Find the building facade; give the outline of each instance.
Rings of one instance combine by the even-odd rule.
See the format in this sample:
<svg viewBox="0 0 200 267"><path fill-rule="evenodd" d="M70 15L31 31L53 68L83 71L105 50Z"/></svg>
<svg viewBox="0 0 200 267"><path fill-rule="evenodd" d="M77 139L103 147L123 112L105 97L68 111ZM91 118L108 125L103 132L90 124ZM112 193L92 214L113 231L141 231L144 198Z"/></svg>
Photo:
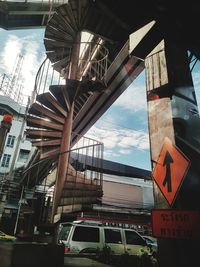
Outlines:
<svg viewBox="0 0 200 267"><path fill-rule="evenodd" d="M26 137L24 133L26 126L26 107L20 105L8 96L0 96L0 120L2 120L4 114L12 114L13 118L11 129L7 135L5 143L4 150L0 160L0 175L12 180L13 178L13 171L19 168L24 167L32 155L34 150L30 141Z"/></svg>
<svg viewBox="0 0 200 267"><path fill-rule="evenodd" d="M5 143L0 158L0 228L6 232L13 234L16 227L21 204L19 200L21 195L22 189L19 183L22 173L32 156L34 152L31 142L27 139L25 134L26 122L26 107L20 105L11 98L10 97L1 95L0 98L0 121L2 121L4 115L9 114L13 116L12 125L6 137Z"/></svg>

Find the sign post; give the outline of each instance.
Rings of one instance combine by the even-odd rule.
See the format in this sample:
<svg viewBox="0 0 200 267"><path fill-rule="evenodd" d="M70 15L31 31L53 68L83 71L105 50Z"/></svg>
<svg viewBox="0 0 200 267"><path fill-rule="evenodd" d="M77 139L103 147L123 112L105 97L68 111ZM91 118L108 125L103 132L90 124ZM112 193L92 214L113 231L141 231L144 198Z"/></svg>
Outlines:
<svg viewBox="0 0 200 267"><path fill-rule="evenodd" d="M200 121L193 83L188 60L187 48L183 48L181 44L174 43L164 40L145 58L148 110L149 131L150 139L150 148L153 172L152 173L154 188L155 209L152 213L152 223L153 233L158 239L158 263L159 267L181 267L196 266L196 262L199 262L199 245L200 237L198 229L199 225L199 219L200 203L199 199L200 193L200 178ZM180 218L186 218L181 221Z"/></svg>

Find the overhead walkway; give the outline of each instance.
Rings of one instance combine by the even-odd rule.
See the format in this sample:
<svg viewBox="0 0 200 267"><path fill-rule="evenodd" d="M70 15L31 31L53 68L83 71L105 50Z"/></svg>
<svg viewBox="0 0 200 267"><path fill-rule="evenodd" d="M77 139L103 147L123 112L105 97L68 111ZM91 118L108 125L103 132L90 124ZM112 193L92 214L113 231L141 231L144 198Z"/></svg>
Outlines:
<svg viewBox="0 0 200 267"><path fill-rule="evenodd" d="M67 0L58 0L54 1L42 0L20 0L16 1L0 1L0 27L1 27L7 30L37 28L45 27L49 19L55 11L55 8L60 5L67 2Z"/></svg>

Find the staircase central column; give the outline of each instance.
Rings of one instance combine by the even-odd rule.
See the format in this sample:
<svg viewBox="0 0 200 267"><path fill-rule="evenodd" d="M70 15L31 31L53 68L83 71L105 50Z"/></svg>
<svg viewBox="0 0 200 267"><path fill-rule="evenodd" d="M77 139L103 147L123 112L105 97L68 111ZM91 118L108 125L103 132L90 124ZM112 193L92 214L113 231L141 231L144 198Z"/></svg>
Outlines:
<svg viewBox="0 0 200 267"><path fill-rule="evenodd" d="M66 178L67 171L69 158L69 153L71 140L72 126L73 121L74 105L74 101L70 104L70 109L64 123L60 152L58 163L57 172L56 182L55 186L53 204L51 221L52 223L56 220L54 220L54 216L56 215L58 206L61 198L62 192ZM77 37L72 49L71 59L70 66L69 79L78 80L79 76L78 71L79 53L80 49L81 33L80 31L77 35ZM73 89L76 90L76 88Z"/></svg>

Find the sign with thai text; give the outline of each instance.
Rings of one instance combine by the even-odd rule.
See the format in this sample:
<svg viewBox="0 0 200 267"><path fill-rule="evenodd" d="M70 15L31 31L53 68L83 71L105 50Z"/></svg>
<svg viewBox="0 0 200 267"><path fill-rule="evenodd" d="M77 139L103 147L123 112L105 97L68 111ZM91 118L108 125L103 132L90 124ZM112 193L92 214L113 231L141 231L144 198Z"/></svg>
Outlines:
<svg viewBox="0 0 200 267"><path fill-rule="evenodd" d="M168 210L162 209L164 210L152 210L151 219L152 217L152 232L154 237L160 238L164 238L187 239L200 239L200 211L182 210Z"/></svg>

